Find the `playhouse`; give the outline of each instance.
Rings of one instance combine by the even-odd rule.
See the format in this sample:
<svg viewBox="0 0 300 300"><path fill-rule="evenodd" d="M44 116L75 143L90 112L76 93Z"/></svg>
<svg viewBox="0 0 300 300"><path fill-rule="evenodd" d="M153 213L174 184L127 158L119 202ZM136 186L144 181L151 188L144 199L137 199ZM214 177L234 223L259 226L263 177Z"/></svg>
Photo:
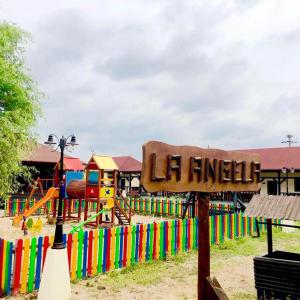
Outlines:
<svg viewBox="0 0 300 300"><path fill-rule="evenodd" d="M63 193L63 218L64 222L71 221L80 222L83 217L82 227L85 226L97 228L98 226L110 227L114 225L116 220L121 225L129 225L131 220L131 210L126 199L123 198L121 192L117 187L119 169L112 157L106 156L93 155L86 166L84 167L80 160L76 158L70 158L68 157L64 159L64 174L63 178L64 182ZM56 218L59 191L57 187L59 184L58 176L60 163L56 164L54 174L54 186L47 191L43 198L30 207L29 206L20 214L14 218L13 224L18 227L21 220L35 214L38 210L43 209L47 212L48 220L51 213L52 219ZM118 197L122 199L122 208ZM125 203L126 210L123 208Z"/></svg>
<svg viewBox="0 0 300 300"><path fill-rule="evenodd" d="M96 205L96 212L100 211L110 198L114 199L116 194L117 184L116 186L117 178L117 174L118 168L111 157L105 156L101 156L93 155L89 161L86 167L86 190L85 197L84 218L85 222L88 217L88 209L89 203ZM88 226L98 227L102 223L110 224L114 224L114 208L112 208L110 216L105 215L105 220L103 219L103 215L101 214L96 217L94 221L91 221L86 224Z"/></svg>

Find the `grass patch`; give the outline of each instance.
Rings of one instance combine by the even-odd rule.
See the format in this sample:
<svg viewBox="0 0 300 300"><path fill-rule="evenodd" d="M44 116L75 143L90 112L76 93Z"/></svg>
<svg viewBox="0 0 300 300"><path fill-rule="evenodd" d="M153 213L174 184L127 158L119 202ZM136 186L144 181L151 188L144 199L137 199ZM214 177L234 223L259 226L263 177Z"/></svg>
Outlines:
<svg viewBox="0 0 300 300"><path fill-rule="evenodd" d="M191 299L195 297L197 282L197 263L198 255L197 250L188 252L182 252L172 257L168 257L164 260L140 263L121 270L115 270L88 280L94 280L90 285L79 283L84 286L86 290L91 290L94 288L100 294L105 286L105 292L117 299L124 288L132 295L136 295L153 289L153 300L155 296L155 290L163 289L164 286L170 287L171 285L176 290L176 294L169 295L170 297L176 295L176 299ZM245 276L243 271L249 274L253 269L252 260L254 256L267 254L267 247L266 234L264 231L259 239L250 237L227 240L219 245L213 245L211 248L211 265L212 275L217 277L230 298L234 300L249 300L256 299L256 292L254 288L254 280L253 276ZM273 241L274 249L296 252L300 252L300 229L293 233L284 233L278 228L273 228ZM226 279L231 269L235 270L237 274L232 276L229 283ZM241 276L245 277L242 281ZM138 299L146 299L142 297Z"/></svg>
<svg viewBox="0 0 300 300"><path fill-rule="evenodd" d="M231 300L253 300L257 299L255 294L248 293L238 292L240 293L233 294L231 298Z"/></svg>
<svg viewBox="0 0 300 300"><path fill-rule="evenodd" d="M193 251L188 253L184 252L171 257L168 257L164 260L160 260L148 262L145 262L141 264L137 264L120 270L113 270L106 274L100 275L97 278L101 285L113 287L111 288L118 290L125 287L136 286L136 285L145 286L153 285L157 284L161 282L166 278L178 279L178 278L182 277L182 272L181 267L189 260L194 257L196 263L197 257L197 251ZM190 274L192 273L196 275L197 273L195 269L197 265L192 263L193 268L190 270Z"/></svg>

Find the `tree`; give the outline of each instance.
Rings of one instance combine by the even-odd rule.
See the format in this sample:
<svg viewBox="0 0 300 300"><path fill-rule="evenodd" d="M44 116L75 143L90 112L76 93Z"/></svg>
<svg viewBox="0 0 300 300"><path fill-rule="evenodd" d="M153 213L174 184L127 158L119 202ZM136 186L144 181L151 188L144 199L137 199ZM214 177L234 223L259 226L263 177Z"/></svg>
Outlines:
<svg viewBox="0 0 300 300"><path fill-rule="evenodd" d="M21 164L22 157L30 152L35 142L35 135L32 130L41 112L39 101L41 94L38 89L37 85L30 76L25 64L24 54L25 50L24 46L29 40L29 35L17 26L3 21L0 25L0 197L3 197L9 193L18 190L17 176L30 177L28 169Z"/></svg>

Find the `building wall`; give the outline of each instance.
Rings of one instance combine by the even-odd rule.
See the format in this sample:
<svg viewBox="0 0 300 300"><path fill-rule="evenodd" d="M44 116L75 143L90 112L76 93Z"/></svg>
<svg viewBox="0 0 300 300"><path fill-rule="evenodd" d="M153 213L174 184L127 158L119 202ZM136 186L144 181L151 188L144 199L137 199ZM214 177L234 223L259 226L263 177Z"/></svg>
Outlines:
<svg viewBox="0 0 300 300"><path fill-rule="evenodd" d="M276 179L276 183L277 183L278 173L276 172L266 172L262 171L262 177L273 177L264 179L264 180L261 185L261 194L264 195L268 194L268 188L267 190L268 185L267 182L270 181L275 181L272 178L274 178ZM294 174L288 173L288 192L291 193L299 193L300 195L300 192L296 192L295 189L294 178L299 178L300 176L300 172L298 171L297 170ZM280 186L281 190L281 193L286 193L287 184L285 179L281 184ZM281 181L286 178L286 174L285 174L281 172L280 175L280 179Z"/></svg>

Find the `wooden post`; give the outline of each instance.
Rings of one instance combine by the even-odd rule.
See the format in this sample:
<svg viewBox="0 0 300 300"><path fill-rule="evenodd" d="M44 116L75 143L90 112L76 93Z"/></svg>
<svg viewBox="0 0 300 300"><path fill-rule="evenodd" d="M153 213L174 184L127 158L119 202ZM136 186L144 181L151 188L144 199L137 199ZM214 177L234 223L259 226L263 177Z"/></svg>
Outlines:
<svg viewBox="0 0 300 300"><path fill-rule="evenodd" d="M207 279L210 275L210 252L209 229L209 194L197 192L198 208L198 300L208 300L207 293Z"/></svg>
<svg viewBox="0 0 300 300"><path fill-rule="evenodd" d="M257 234L257 237L260 237L260 232L259 223L256 217L255 220Z"/></svg>
<svg viewBox="0 0 300 300"><path fill-rule="evenodd" d="M132 176L130 172L129 177L129 196L131 196L131 186Z"/></svg>
<svg viewBox="0 0 300 300"><path fill-rule="evenodd" d="M277 195L281 195L281 179L280 172L282 171L278 171L278 175L277 182L278 183L277 186Z"/></svg>
<svg viewBox="0 0 300 300"><path fill-rule="evenodd" d="M271 219L267 219L267 232L268 248L268 254L271 254L273 251L272 233L272 221Z"/></svg>

